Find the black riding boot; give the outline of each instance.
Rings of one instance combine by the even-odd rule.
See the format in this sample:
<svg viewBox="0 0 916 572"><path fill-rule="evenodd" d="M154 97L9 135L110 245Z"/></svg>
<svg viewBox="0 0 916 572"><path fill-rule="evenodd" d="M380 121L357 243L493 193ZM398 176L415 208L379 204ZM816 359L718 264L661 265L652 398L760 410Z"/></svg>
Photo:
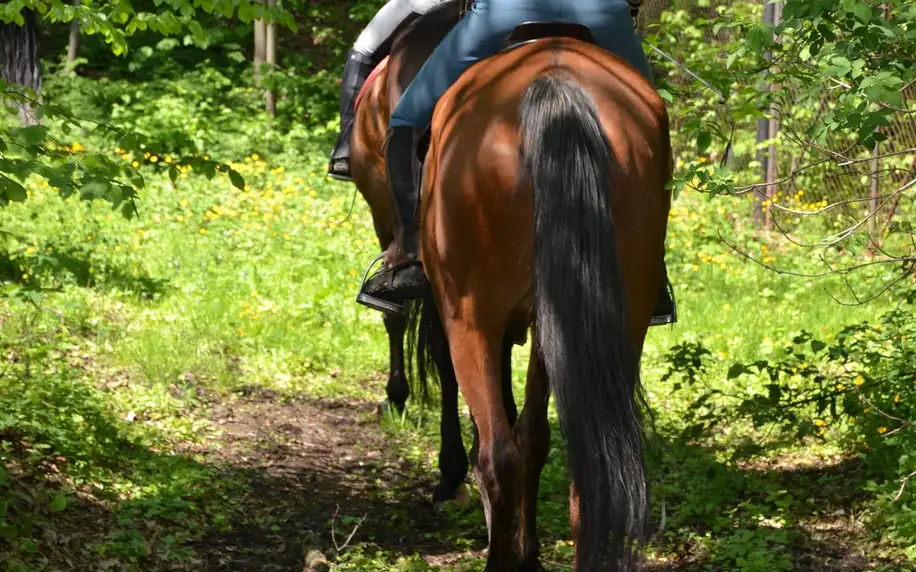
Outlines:
<svg viewBox="0 0 916 572"><path fill-rule="evenodd" d="M663 275L662 280L658 294L656 305L650 324L651 326L671 324L677 322L677 315L676 306L673 289L668 278L666 265L663 259L662 263L663 269Z"/></svg>
<svg viewBox="0 0 916 572"><path fill-rule="evenodd" d="M386 145L386 161L390 192L399 227L395 243L397 250L394 264L384 268L366 281L358 299L360 303L379 310L400 311L399 303L424 296L429 285L419 258L419 236L417 204L418 198L414 168L415 158L414 128L400 126L389 129ZM378 299L389 304L378 304Z"/></svg>
<svg viewBox="0 0 916 572"><path fill-rule="evenodd" d="M340 114L341 122L339 135L331 155L328 172L329 176L335 179L345 181L352 181L350 169L350 142L355 116L354 102L360 90L377 63L370 57L359 53L351 49L347 55L347 60L344 68L340 93Z"/></svg>

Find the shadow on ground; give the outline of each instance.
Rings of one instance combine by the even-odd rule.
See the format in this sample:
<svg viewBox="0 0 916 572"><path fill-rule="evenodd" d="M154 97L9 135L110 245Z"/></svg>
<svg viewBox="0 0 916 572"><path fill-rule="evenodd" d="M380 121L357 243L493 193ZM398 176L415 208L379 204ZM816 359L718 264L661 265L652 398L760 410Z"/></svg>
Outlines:
<svg viewBox="0 0 916 572"><path fill-rule="evenodd" d="M346 542L391 560L415 554L442 565L481 555L487 533L477 502L467 509L439 512L429 502L437 474L400 454L418 444L380 430L374 403L354 400L331 401L284 397L267 391L247 390L240 393L207 398L206 414L213 430L206 444L188 443L171 452L153 452L119 438L124 426L83 395L80 406L60 434L109 438L109 449L93 458L92 448L77 448L66 454L74 459L110 467L142 486L121 500L117 491L85 485L62 513L47 509L27 511L35 502L18 501L13 523L31 526L30 538L36 549L22 558L31 570L209 570L302 572L305 550L319 548L331 559ZM783 562L783 569L846 572L872 570L883 562L864 557L860 551L869 534L854 517L856 505L865 498L861 486L870 477L854 459L821 465L727 465L716 461L712 450L669 441L663 488L667 514L664 533L655 537L658 557L647 561L647 570L741 570L740 561ZM539 525L548 570L568 570L568 556L557 555L551 548L568 537L566 479L556 426L551 461L542 480ZM3 495L47 489L48 500L65 480L65 461L30 466L10 464L13 485L0 486ZM21 447L24 441L8 430L0 438ZM79 428L89 420L105 430L87 433ZM54 402L72 403L69 393ZM0 538L0 553L11 548Z"/></svg>
<svg viewBox="0 0 916 572"><path fill-rule="evenodd" d="M447 532L455 528L447 516L436 510L430 501L436 476L395 453L399 447L379 431L375 404L360 401L296 400L282 402L271 392L256 392L232 403L218 403L212 411L224 445L213 460L247 484L246 497L233 517L231 532L209 534L197 545L210 570L302 571L304 551L317 548L332 558L345 544L371 546L396 555L438 555L464 552L464 546L449 541ZM477 530L477 548L483 548L485 530Z"/></svg>
<svg viewBox="0 0 916 572"><path fill-rule="evenodd" d="M167 281L133 272L125 266L113 260L105 261L104 273L101 281L93 268L93 263L88 252L67 245L47 244L52 248L52 252L28 257L23 257L7 252L0 251L0 282L10 282L40 290L42 286L36 281L35 276L52 276L59 281L71 281L80 286L87 288L99 285L120 290L134 294L141 299L153 299L156 295L164 293L167 287ZM23 272L23 266L29 270Z"/></svg>

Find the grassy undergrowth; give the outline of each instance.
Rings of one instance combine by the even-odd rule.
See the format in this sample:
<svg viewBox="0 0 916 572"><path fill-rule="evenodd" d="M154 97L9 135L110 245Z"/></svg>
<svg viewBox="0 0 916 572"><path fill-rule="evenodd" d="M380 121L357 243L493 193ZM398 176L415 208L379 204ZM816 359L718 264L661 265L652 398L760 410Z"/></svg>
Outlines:
<svg viewBox="0 0 916 572"><path fill-rule="evenodd" d="M238 191L223 174L209 180L186 168L173 184L160 167L173 161L170 155L131 156L113 147L107 151L139 166L149 181L132 222L102 205L64 201L39 180L30 185L30 201L0 210L0 353L0 561L11 570L96 569L201 569L200 543L208 534L231 531L230 516L251 493L243 476L209 461L205 452L220 448L211 415L215 402L256 388L287 397L377 400L383 397L389 347L379 315L354 303L356 289L364 267L378 251L368 210L351 188L323 177L328 137L295 129L265 145L249 146L242 139L224 147L222 158L246 177L246 190ZM678 197L670 219L668 266L679 304L679 323L650 331L643 360L644 379L659 431L651 452L656 533L647 553L651 566L702 570L905 569L913 551L879 525L891 478L860 460L866 449L842 440L852 425L823 422L816 408L803 409L797 424L810 423L819 433L800 440L777 424L760 427L737 414L740 400L767 393L769 381L761 374L729 375L734 363L781 359L783 348L807 330L829 345L851 323L882 325L880 317L900 302L891 291L862 306L838 304L846 286L838 276L816 279L774 274L721 242L719 234L761 262L802 271L818 268L817 255L750 228L747 201L733 198L708 199L688 192ZM557 570L569 566L567 483L560 438L553 418L553 453L543 478L540 512L544 556ZM434 472L438 441L437 414L412 408L403 419L386 419L382 428L395 442L391 449L428 473ZM446 568L478 571L483 518L474 496L470 508L448 507L449 528L423 532L466 550ZM357 534L335 563L339 570L420 570L427 566L417 555L381 547ZM701 403L727 421L699 434L689 432L698 401L710 390L722 391ZM528 346L514 354L515 395L522 394ZM88 137L73 148L108 145ZM694 382L664 375L673 367ZM854 254L837 251L836 260L851 260ZM885 279L880 269L863 281ZM749 442L758 446L751 454L742 454Z"/></svg>

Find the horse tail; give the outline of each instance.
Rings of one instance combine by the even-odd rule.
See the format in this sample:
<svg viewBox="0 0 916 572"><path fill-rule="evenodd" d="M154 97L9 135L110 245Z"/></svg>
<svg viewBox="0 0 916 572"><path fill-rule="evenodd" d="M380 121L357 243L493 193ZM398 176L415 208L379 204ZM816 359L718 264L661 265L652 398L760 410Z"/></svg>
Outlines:
<svg viewBox="0 0 916 572"><path fill-rule="evenodd" d="M535 232L534 243L535 348L543 358L568 450L568 464L578 496L580 527L577 554L580 569L592 571L627 570L635 568L634 542L641 540L649 510L642 446L642 398L639 379L638 355L629 340L626 325L626 303L616 247L609 192L614 161L594 103L578 83L562 77L547 76L534 81L527 90L520 107L524 175L533 187Z"/></svg>
<svg viewBox="0 0 916 572"><path fill-rule="evenodd" d="M406 317L407 321L407 344L404 363L405 373L413 395L422 404L428 406L436 404L436 397L430 387L430 377L436 385L435 389L441 389L440 373L435 358L440 355L448 355L449 350L446 333L438 312L438 308L433 294L429 292L421 299L410 301L407 305Z"/></svg>

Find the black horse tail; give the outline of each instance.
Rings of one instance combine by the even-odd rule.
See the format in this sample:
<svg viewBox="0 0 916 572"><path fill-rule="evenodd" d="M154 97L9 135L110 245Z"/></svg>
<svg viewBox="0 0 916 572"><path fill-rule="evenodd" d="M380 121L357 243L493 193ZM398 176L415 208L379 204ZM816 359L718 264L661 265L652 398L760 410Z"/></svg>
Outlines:
<svg viewBox="0 0 916 572"><path fill-rule="evenodd" d="M534 81L525 94L520 109L525 176L533 187L535 234L534 240L535 350L540 351L555 399L562 431L567 443L569 470L579 498L580 529L577 550L579 568L591 572L634 569L635 563L634 544L642 539L648 515L648 499L643 454L642 412L644 403L640 389L638 356L627 335L626 300L618 261L610 201L610 182L614 161L593 100L574 80L549 75Z"/></svg>

